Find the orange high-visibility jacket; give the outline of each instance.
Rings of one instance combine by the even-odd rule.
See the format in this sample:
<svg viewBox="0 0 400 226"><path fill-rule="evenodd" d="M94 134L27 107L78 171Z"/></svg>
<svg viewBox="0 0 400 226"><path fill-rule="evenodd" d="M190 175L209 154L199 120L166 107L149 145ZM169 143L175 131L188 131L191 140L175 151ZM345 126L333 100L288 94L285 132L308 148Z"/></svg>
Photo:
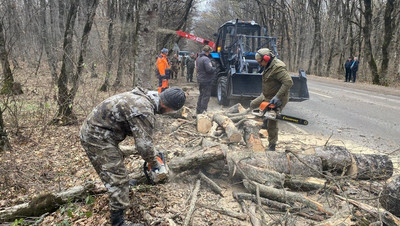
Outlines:
<svg viewBox="0 0 400 226"><path fill-rule="evenodd" d="M165 75L165 69L170 69L166 55L162 54L160 54L157 59L157 67L160 75Z"/></svg>

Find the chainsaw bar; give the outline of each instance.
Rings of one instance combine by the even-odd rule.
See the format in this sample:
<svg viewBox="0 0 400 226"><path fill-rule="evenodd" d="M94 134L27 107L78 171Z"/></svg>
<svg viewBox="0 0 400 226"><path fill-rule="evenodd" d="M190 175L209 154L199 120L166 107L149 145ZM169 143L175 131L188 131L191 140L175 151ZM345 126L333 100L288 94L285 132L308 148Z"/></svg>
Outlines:
<svg viewBox="0 0 400 226"><path fill-rule="evenodd" d="M295 117L281 114L277 114L276 116L276 120L277 119L293 123L303 125L308 125L308 121L304 119L302 119Z"/></svg>

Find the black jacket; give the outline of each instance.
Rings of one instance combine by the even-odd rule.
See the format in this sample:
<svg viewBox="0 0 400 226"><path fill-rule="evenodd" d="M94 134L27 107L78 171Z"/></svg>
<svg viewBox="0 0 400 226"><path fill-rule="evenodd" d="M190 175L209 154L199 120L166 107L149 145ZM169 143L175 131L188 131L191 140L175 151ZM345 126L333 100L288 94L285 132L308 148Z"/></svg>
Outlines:
<svg viewBox="0 0 400 226"><path fill-rule="evenodd" d="M198 83L207 84L211 84L212 80L213 80L216 69L212 64L212 63L209 57L203 52L202 51L196 61L197 73L197 79Z"/></svg>

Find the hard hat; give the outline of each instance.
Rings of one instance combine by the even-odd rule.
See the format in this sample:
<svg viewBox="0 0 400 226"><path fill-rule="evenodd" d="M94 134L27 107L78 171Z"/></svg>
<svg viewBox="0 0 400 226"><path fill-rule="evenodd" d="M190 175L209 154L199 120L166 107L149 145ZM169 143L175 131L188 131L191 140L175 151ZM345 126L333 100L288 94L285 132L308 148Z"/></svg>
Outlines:
<svg viewBox="0 0 400 226"><path fill-rule="evenodd" d="M164 48L161 50L161 53L168 53L168 49Z"/></svg>

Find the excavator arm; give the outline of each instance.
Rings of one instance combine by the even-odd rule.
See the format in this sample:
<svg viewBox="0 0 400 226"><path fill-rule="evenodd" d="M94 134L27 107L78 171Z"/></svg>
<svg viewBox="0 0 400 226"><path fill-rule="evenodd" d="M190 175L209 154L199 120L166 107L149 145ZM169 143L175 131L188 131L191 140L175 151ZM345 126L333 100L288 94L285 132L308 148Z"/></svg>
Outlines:
<svg viewBox="0 0 400 226"><path fill-rule="evenodd" d="M177 32L176 30L177 35L191 40L195 41L204 45L208 45L213 48L214 52L215 50L215 43L212 41L196 36L192 34L186 33L182 31L178 30Z"/></svg>

